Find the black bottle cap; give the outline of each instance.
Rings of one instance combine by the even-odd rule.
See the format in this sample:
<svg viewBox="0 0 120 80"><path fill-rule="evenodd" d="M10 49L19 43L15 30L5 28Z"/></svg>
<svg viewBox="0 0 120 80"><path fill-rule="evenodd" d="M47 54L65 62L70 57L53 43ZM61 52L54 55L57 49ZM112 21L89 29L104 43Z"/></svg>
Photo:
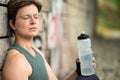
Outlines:
<svg viewBox="0 0 120 80"><path fill-rule="evenodd" d="M78 40L90 38L89 37L87 34L83 33L81 33L77 38Z"/></svg>

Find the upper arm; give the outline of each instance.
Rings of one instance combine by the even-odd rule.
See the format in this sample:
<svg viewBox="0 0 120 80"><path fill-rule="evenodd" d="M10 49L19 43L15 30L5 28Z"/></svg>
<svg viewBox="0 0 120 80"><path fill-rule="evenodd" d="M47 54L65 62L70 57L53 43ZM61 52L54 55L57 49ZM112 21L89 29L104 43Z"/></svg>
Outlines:
<svg viewBox="0 0 120 80"><path fill-rule="evenodd" d="M56 76L53 72L50 66L45 59L45 64L48 74L49 80L58 80Z"/></svg>
<svg viewBox="0 0 120 80"><path fill-rule="evenodd" d="M25 61L22 55L18 54L14 54L14 52L9 52L6 58L3 68L2 76L3 80L28 80L28 76L26 66L25 68L26 64L25 66Z"/></svg>

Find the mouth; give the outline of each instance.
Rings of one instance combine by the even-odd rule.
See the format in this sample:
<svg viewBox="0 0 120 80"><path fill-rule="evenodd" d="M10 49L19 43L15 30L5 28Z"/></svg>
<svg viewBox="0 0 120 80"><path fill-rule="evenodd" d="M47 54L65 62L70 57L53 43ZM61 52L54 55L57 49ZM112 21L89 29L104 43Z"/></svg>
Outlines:
<svg viewBox="0 0 120 80"><path fill-rule="evenodd" d="M37 28L36 27L33 27L29 28L29 30L37 30Z"/></svg>

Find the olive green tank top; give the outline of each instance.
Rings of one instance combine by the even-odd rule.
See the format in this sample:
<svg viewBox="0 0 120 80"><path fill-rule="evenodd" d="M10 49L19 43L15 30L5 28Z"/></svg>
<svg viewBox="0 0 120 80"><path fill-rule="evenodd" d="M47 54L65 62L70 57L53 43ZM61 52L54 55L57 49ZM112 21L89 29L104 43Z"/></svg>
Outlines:
<svg viewBox="0 0 120 80"><path fill-rule="evenodd" d="M16 43L14 43L11 47L10 49L16 49L17 50L24 55L30 64L32 68L32 73L30 77L29 76L29 80L48 80L48 76L45 65L44 61L42 57L39 53L38 51L37 53L37 51L33 49L35 52L36 56L34 57L26 50L18 44Z"/></svg>

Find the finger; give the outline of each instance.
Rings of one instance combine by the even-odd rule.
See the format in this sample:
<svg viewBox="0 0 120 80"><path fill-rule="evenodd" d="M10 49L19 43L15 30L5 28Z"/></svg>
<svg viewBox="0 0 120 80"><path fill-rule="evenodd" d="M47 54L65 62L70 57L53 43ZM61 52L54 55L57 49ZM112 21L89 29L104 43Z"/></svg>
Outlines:
<svg viewBox="0 0 120 80"><path fill-rule="evenodd" d="M92 51L92 54L94 54L94 51Z"/></svg>
<svg viewBox="0 0 120 80"><path fill-rule="evenodd" d="M96 68L96 63L93 63L93 68Z"/></svg>
<svg viewBox="0 0 120 80"><path fill-rule="evenodd" d="M79 57L78 59L77 57L76 62L80 63Z"/></svg>
<svg viewBox="0 0 120 80"><path fill-rule="evenodd" d="M92 54L95 55L95 53L96 52L92 51Z"/></svg>
<svg viewBox="0 0 120 80"><path fill-rule="evenodd" d="M92 61L95 62L95 57L92 57Z"/></svg>

